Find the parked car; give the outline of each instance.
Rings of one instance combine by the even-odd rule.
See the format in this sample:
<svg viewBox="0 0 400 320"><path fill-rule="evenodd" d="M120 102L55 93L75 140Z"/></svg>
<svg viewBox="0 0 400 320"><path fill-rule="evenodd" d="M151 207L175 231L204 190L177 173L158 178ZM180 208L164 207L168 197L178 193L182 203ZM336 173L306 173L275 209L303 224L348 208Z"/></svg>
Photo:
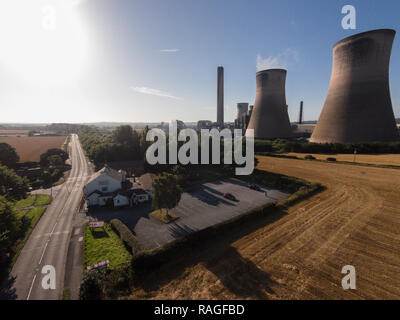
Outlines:
<svg viewBox="0 0 400 320"><path fill-rule="evenodd" d="M224 198L234 201L237 201L236 197L229 193L224 193Z"/></svg>
<svg viewBox="0 0 400 320"><path fill-rule="evenodd" d="M256 184L251 184L250 183L249 188L257 191L261 191L261 188Z"/></svg>

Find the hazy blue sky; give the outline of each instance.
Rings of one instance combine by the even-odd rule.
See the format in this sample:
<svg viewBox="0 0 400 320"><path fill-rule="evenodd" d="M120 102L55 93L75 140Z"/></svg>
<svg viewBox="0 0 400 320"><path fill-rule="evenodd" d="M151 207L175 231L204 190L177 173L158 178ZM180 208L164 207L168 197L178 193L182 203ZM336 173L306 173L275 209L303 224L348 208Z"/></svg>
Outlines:
<svg viewBox="0 0 400 320"><path fill-rule="evenodd" d="M237 102L254 103L255 87L255 74L258 68L283 67L288 69L286 91L290 117L293 122L297 119L300 100L304 100L305 120L317 120L322 108L329 84L333 45L342 38L371 29L390 28L400 31L400 2L396 0L375 1L303 0L256 1L240 0L69 0L0 0L0 122L27 122L168 121L174 119L193 121L204 119L216 120L216 81L217 65L225 67L225 121L233 121ZM390 75L392 100L396 117L400 116L400 39L398 34L393 46ZM355 6L357 14L357 30L342 30L342 7L347 4Z"/></svg>

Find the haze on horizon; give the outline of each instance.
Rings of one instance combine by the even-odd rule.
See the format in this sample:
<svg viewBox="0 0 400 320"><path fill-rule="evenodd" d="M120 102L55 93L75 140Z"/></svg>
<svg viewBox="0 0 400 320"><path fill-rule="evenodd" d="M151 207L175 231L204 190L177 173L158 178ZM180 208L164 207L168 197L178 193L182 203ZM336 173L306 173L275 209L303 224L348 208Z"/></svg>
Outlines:
<svg viewBox="0 0 400 320"><path fill-rule="evenodd" d="M398 16L400 2L392 0L379 3L373 0L354 0L350 3L357 9L357 30L343 30L341 26L341 9L348 1L291 0L249 1L233 0L211 1L155 0L145 1L113 0L1 0L0 8L0 122L27 123L69 122L74 123L115 122L157 122L177 119L185 121L216 120L216 66L223 65L225 70L225 121L233 121L238 101L254 104L256 71L268 68L284 68L288 70L286 92L291 122L297 120L300 100L304 100L305 120L317 120L323 105L329 85L333 45L342 38L371 29L390 28L400 31ZM390 70L391 93L395 116L400 118L400 41L398 34L394 41Z"/></svg>

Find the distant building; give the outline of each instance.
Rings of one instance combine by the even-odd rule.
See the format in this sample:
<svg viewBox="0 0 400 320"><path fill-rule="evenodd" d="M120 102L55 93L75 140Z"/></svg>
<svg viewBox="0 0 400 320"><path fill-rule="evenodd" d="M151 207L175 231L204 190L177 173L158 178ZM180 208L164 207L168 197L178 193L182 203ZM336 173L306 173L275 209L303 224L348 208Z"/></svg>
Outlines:
<svg viewBox="0 0 400 320"><path fill-rule="evenodd" d="M211 129L213 125L213 122L209 120L201 120L197 122L197 130L200 131L202 129Z"/></svg>

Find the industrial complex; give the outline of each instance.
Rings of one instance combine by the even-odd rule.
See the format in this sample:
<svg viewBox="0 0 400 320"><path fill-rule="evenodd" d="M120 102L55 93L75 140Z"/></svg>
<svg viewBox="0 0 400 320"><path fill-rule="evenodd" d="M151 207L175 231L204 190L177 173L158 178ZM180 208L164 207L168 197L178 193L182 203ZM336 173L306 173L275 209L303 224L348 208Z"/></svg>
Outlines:
<svg viewBox="0 0 400 320"><path fill-rule="evenodd" d="M216 128L242 129L243 133L248 129L253 129L255 139L297 138L311 135L310 142L319 143L381 142L399 141L399 134L395 119L390 95L389 80L389 65L392 46L396 31L389 29L380 29L357 34L342 40L335 44L333 48L333 62L332 71L328 93L317 124L304 123L304 102L300 102L299 116L298 121L291 124L288 113L285 89L287 71L283 69L269 69L256 72L256 92L254 106L246 102L237 103L236 114L233 124L224 122L224 68L220 65L217 70L217 121L205 120L198 121L197 130Z"/></svg>

